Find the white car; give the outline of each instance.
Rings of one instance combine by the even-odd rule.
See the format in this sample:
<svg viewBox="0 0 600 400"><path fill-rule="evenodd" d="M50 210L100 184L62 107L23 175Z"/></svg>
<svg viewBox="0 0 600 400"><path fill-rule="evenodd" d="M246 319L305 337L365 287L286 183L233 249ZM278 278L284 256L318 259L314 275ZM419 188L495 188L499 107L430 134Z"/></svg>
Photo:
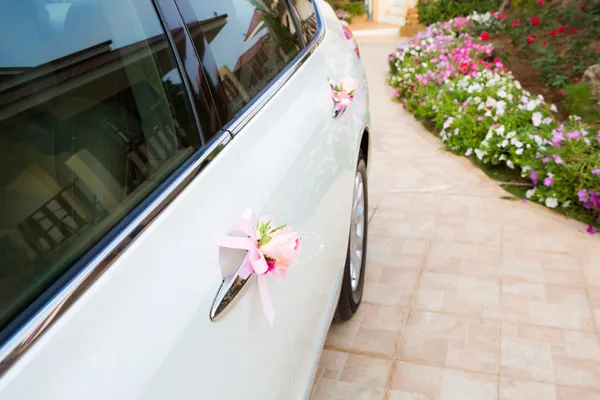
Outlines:
<svg viewBox="0 0 600 400"><path fill-rule="evenodd" d="M356 312L362 296L367 240L367 166L369 162L369 118L367 85L355 41L323 0L7 0L0 5L0 322L0 400L239 399L299 399L308 397L331 319L347 320ZM248 251L217 246L217 237L240 236L239 217L247 208L292 227L301 238L299 258L283 282L266 279L275 315L272 326L264 313L257 276L239 276ZM354 99L344 108L333 98L329 80L355 83Z"/></svg>

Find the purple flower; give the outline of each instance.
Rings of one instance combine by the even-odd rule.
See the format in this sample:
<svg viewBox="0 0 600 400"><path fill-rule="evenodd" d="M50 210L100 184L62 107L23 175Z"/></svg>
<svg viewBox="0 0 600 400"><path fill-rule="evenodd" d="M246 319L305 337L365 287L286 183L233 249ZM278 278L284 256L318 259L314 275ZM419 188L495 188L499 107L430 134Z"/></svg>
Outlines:
<svg viewBox="0 0 600 400"><path fill-rule="evenodd" d="M595 234L597 231L595 227L591 225L589 225L586 231L591 235Z"/></svg>
<svg viewBox="0 0 600 400"><path fill-rule="evenodd" d="M535 185L537 185L538 181L538 174L536 170L531 170L530 174L530 178L534 184Z"/></svg>
<svg viewBox="0 0 600 400"><path fill-rule="evenodd" d="M542 159L542 163L544 163L544 164L549 162L551 159L552 158L547 156Z"/></svg>
<svg viewBox="0 0 600 400"><path fill-rule="evenodd" d="M562 158L558 155L552 155L553 158L556 164L563 164L563 162Z"/></svg>
<svg viewBox="0 0 600 400"><path fill-rule="evenodd" d="M538 151L536 154L536 159L542 158L541 157L541 155Z"/></svg>
<svg viewBox="0 0 600 400"><path fill-rule="evenodd" d="M553 133L552 142L554 145L554 147L558 147L564 138L564 134L562 132L556 131Z"/></svg>
<svg viewBox="0 0 600 400"><path fill-rule="evenodd" d="M544 180L544 185L548 187L552 185L554 182L552 176L548 175Z"/></svg>
<svg viewBox="0 0 600 400"><path fill-rule="evenodd" d="M587 200L589 199L589 195L587 190L586 189L582 189L578 191L577 195L579 199L579 201L583 203L588 201Z"/></svg>
<svg viewBox="0 0 600 400"><path fill-rule="evenodd" d="M572 131L567 133L567 138L572 139L580 139L581 137L581 132L577 131Z"/></svg>
<svg viewBox="0 0 600 400"><path fill-rule="evenodd" d="M595 168L597 169L594 169L590 172L595 175L600 175L600 168Z"/></svg>

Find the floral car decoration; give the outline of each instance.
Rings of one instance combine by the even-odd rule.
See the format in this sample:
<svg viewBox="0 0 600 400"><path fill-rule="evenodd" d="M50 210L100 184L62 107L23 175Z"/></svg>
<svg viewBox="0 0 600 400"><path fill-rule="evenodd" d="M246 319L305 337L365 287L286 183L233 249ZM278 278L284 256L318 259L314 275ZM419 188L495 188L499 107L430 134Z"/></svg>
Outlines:
<svg viewBox="0 0 600 400"><path fill-rule="evenodd" d="M543 95L536 96L525 90L495 55L493 46L487 42L489 35L484 31L477 39L468 32L487 30L494 19L489 16L477 15L434 24L402 44L388 56L391 74L389 82L394 89L394 100L400 103L416 117L430 122L450 151L478 158L480 163L504 166L520 170L522 176L532 182L525 196L550 208L567 207L575 204L587 210L590 222L597 225L600 214L600 132L593 132L576 115L561 123L555 119L556 107L544 102ZM587 231L592 233L596 231L591 224ZM506 16L496 15L496 20Z"/></svg>
<svg viewBox="0 0 600 400"><path fill-rule="evenodd" d="M253 274L257 275L260 294L264 312L270 325L273 325L275 316L268 290L267 275L283 283L283 281L289 268L297 263L300 249L300 238L294 230L286 225L275 226L271 217L265 216L259 219L253 211L247 210L239 217L239 229L248 236L247 238L228 236L216 239L217 244L222 247L248 250L248 254L239 276L246 280Z"/></svg>
<svg viewBox="0 0 600 400"><path fill-rule="evenodd" d="M344 78L338 82L334 80L330 79L329 84L331 92L331 96L334 102L336 109L342 110L349 106L354 99L355 99L356 83L353 78Z"/></svg>

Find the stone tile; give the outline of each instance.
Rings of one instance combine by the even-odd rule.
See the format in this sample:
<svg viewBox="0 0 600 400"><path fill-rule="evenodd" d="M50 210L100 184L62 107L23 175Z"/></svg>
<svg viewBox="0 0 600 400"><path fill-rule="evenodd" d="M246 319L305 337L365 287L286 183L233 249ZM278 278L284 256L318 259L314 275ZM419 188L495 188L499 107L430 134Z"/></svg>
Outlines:
<svg viewBox="0 0 600 400"><path fill-rule="evenodd" d="M497 387L498 377L496 376L437 367L403 362L397 362L393 378L390 387L390 400L407 400L411 399L428 400L468 400L472 399L483 400L497 400Z"/></svg>
<svg viewBox="0 0 600 400"><path fill-rule="evenodd" d="M568 254L526 249L527 248L506 246L503 250L502 259L502 264L500 270L501 277L509 279L521 280L536 283L540 283L566 286L581 287L585 286L582 269L579 260L576 256Z"/></svg>
<svg viewBox="0 0 600 400"><path fill-rule="evenodd" d="M495 318L499 317L500 295L500 284L499 280L447 274L441 274L427 271L423 271L416 296L415 307L419 309L468 316L490 318Z"/></svg>
<svg viewBox="0 0 600 400"><path fill-rule="evenodd" d="M594 390L600 390L600 345L598 341L598 337L594 334L521 324L502 323L500 375L533 380Z"/></svg>
<svg viewBox="0 0 600 400"><path fill-rule="evenodd" d="M594 327L590 308L585 290L573 288L518 282L504 281L502 287L502 319L507 321L524 322L536 325L550 326L588 331L593 331Z"/></svg>
<svg viewBox="0 0 600 400"><path fill-rule="evenodd" d="M452 367L486 373L496 374L498 369L499 325L497 321L454 316L414 310L411 315L409 323L403 336L399 358L409 361L417 361L441 366Z"/></svg>
<svg viewBox="0 0 600 400"><path fill-rule="evenodd" d="M317 379L323 378L332 379L338 379L344 365L348 356L348 353L333 350L323 349L319 363L317 377Z"/></svg>
<svg viewBox="0 0 600 400"><path fill-rule="evenodd" d="M363 313L354 317L361 317L359 328L350 346L352 350L384 356L392 359L396 354L400 339L405 326L408 314L407 309L395 306L380 306L369 304L362 304L359 310Z"/></svg>
<svg viewBox="0 0 600 400"><path fill-rule="evenodd" d="M369 265L387 266L392 267L418 269L422 268L426 257L429 245L429 241L424 239L404 238L388 236L384 238L380 237L375 238L371 237L369 239L368 259Z"/></svg>
<svg viewBox="0 0 600 400"><path fill-rule="evenodd" d="M311 400L384 400L386 391L386 389L382 387L374 387L351 382L337 381L323 378L318 383L311 396Z"/></svg>
<svg viewBox="0 0 600 400"><path fill-rule="evenodd" d="M486 245L461 243L449 241L441 241L436 240L432 241L425 265L426 269L437 272L488 278L494 278L499 277L499 269L502 257L502 253L499 246L492 246ZM451 236L445 240L452 240Z"/></svg>
<svg viewBox="0 0 600 400"><path fill-rule="evenodd" d="M418 278L419 272L415 270L394 268L395 267L383 267L379 272L379 281L365 280L363 297L363 301L381 305L390 305L401 306L408 305L409 303Z"/></svg>
<svg viewBox="0 0 600 400"><path fill-rule="evenodd" d="M471 217L487 219L492 219L497 217L499 208L501 208L501 203L500 199L491 199L479 196L460 195L446 195L442 197L440 209L440 215L458 217L465 219Z"/></svg>
<svg viewBox="0 0 600 400"><path fill-rule="evenodd" d="M386 387L390 371L392 367L393 361L361 355L353 354L349 354L339 378L340 381L344 381L358 383L373 387Z"/></svg>
<svg viewBox="0 0 600 400"><path fill-rule="evenodd" d="M436 218L435 214L425 213L406 213L403 217L390 227L390 233L392 236L403 237L427 239L432 239L436 225Z"/></svg>
<svg viewBox="0 0 600 400"><path fill-rule="evenodd" d="M556 394L556 387L552 384L502 377L501 376L499 386L499 400L532 400L536 399L545 400L558 400Z"/></svg>
<svg viewBox="0 0 600 400"><path fill-rule="evenodd" d="M346 322L336 322L332 323L325 341L325 346L331 347L342 350L348 350L358 330L361 320L356 314L355 317ZM365 304L361 304L359 310L365 306Z"/></svg>
<svg viewBox="0 0 600 400"><path fill-rule="evenodd" d="M492 246L501 246L501 225L498 219L483 219L474 217L466 219L460 216L439 216L435 223L434 240L451 240L457 242L481 244Z"/></svg>

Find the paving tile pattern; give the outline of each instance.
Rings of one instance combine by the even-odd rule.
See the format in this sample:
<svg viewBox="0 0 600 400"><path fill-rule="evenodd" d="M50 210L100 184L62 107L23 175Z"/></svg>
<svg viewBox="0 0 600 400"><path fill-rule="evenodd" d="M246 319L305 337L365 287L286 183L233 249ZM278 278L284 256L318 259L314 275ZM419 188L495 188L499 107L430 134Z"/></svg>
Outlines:
<svg viewBox="0 0 600 400"><path fill-rule="evenodd" d="M311 395L311 399L378 400L572 400L600 400L600 238L585 234L585 226L561 217L537 205L508 199L507 194L465 159L443 152L439 142L397 104L390 102L391 92L386 85L386 56L400 38L361 38L359 43L369 82L372 119L372 149L369 180L370 206L369 246L363 303L353 319L345 323L333 324L327 338Z"/></svg>

